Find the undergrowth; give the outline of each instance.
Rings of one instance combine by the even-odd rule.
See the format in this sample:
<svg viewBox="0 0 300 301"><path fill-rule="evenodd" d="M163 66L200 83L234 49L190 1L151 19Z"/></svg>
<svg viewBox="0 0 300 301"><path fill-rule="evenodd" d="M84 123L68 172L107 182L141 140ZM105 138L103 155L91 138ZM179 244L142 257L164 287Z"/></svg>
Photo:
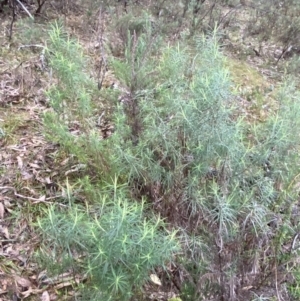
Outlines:
<svg viewBox="0 0 300 301"><path fill-rule="evenodd" d="M78 42L69 38L57 23L49 32L48 59L58 81L47 93L52 109L44 115L45 128L48 138L57 143L86 166L85 173L90 176L77 180L85 203L70 202L67 210L59 210L54 206L48 209L46 218L38 221L44 236L44 250L40 253L42 259L51 249L51 259L58 264L47 268L67 267L85 274L88 278L83 289L91 289L92 293L89 300L122 300L137 296L155 268L164 267L161 277L172 278L168 264L172 264L182 276L177 279L176 293L186 300L204 300L211 295L226 300L243 295L245 286L261 287L270 281L278 285L277 275L273 269L280 266L284 275L288 275L290 266L297 254L296 248L286 252L282 246L289 246L298 231L297 187L299 138L297 132L300 120L299 94L290 83L283 86L277 96L278 107L264 122L249 124L242 118L236 118L236 103L224 58L219 48L217 34L195 38L193 45L188 47L180 43L174 46L164 45L149 23L145 22L145 29L138 35L129 31L126 41L124 58L111 60L111 66L123 87L116 94L112 119L114 131L110 137L103 139L96 127L99 109L92 99L96 90L92 80L85 71L86 59Z"/></svg>

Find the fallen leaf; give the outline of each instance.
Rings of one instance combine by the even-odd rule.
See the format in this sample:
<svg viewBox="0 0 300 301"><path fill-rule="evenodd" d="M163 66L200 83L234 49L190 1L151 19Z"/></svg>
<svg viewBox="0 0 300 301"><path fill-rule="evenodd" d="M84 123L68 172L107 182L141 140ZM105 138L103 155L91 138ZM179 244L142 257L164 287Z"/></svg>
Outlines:
<svg viewBox="0 0 300 301"><path fill-rule="evenodd" d="M19 293L23 296L23 299L27 298L32 295L36 295L42 293L43 291L43 289L34 289L30 288L26 291L22 292Z"/></svg>
<svg viewBox="0 0 300 301"><path fill-rule="evenodd" d="M162 284L160 280L157 275L153 274L151 274L150 277L151 281L155 284L161 286Z"/></svg>
<svg viewBox="0 0 300 301"><path fill-rule="evenodd" d="M22 169L23 165L23 161L21 157L19 156L17 156L18 165L19 169Z"/></svg>
<svg viewBox="0 0 300 301"><path fill-rule="evenodd" d="M25 171L23 171L21 172L23 180L28 180L34 177L33 176L33 175Z"/></svg>
<svg viewBox="0 0 300 301"><path fill-rule="evenodd" d="M48 292L46 291L44 291L41 297L41 301L50 301L50 297Z"/></svg>
<svg viewBox="0 0 300 301"><path fill-rule="evenodd" d="M44 202L46 199L46 195L41 196L38 200L40 202Z"/></svg>
<svg viewBox="0 0 300 301"><path fill-rule="evenodd" d="M8 230L8 228L6 227L0 227L0 233L2 233L6 239L9 239L10 237Z"/></svg>
<svg viewBox="0 0 300 301"><path fill-rule="evenodd" d="M0 219L3 219L4 217L4 213L5 211L4 206L0 201Z"/></svg>
<svg viewBox="0 0 300 301"><path fill-rule="evenodd" d="M54 285L54 289L58 290L62 288L74 285L74 282L62 282L64 283L60 283L55 286Z"/></svg>
<svg viewBox="0 0 300 301"><path fill-rule="evenodd" d="M4 202L5 208L9 207L13 207L13 206L10 202L9 200L5 199L4 198Z"/></svg>
<svg viewBox="0 0 300 301"><path fill-rule="evenodd" d="M28 288L31 287L31 283L28 279L17 276L15 276L15 281L16 279L17 284L24 288Z"/></svg>
<svg viewBox="0 0 300 301"><path fill-rule="evenodd" d="M33 168L38 169L42 168L37 164L33 163L29 163L29 165Z"/></svg>

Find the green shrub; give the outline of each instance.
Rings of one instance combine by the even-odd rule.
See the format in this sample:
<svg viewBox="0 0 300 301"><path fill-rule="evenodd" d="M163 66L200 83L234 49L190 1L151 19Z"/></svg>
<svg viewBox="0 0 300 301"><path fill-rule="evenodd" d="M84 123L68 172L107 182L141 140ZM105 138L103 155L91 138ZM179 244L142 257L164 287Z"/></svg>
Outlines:
<svg viewBox="0 0 300 301"><path fill-rule="evenodd" d="M183 296L192 300L220 294L226 299L231 296L225 285L236 275L247 275L255 264L257 269L268 269L272 263L286 261L279 247L291 240L296 225L290 218L296 199L291 183L297 174L296 159L299 142L297 132L300 110L297 102L298 94L289 88L291 84L284 85L278 95L279 108L267 121L250 125L235 116L234 97L231 93L230 77L224 65L224 59L219 50L216 35L195 40L195 49L180 45L166 48L162 54L145 55L146 48L149 54L149 46L138 52L145 43L141 35L123 61L112 62L117 75L130 92L116 110L115 117L116 132L108 142L114 144L115 154L111 162L121 178L127 178L134 197L146 196L153 206L174 225L184 228L183 248L186 252L186 256L178 258L190 275L184 285L186 291ZM257 261L261 249L273 246L268 259ZM148 57L144 64L138 66L141 57ZM147 71L146 64L152 72ZM261 274L256 277L267 277ZM214 269L215 273L207 272ZM272 226L275 221L276 229Z"/></svg>
<svg viewBox="0 0 300 301"><path fill-rule="evenodd" d="M213 295L228 299L232 297L230 286L241 290L242 284L237 276L246 277L254 271L272 270L274 266L288 263L295 256L281 250L281 246L290 242L298 226L294 211L297 200L296 183L298 175L297 166L299 115L299 94L290 83L283 86L278 95L278 109L269 115L265 122L250 124L238 117L229 74L225 67L225 60L220 51L216 34L195 39L193 44L159 47L164 44L148 25L139 35L129 33L124 48L124 59L111 59L111 65L122 87L118 93L113 94L114 100L112 117L115 132L105 140L94 130L98 109L91 100L96 92L90 79L84 71L85 59L78 44L62 34L61 28L55 24L50 33L48 57L59 82L47 93L53 109L44 116L49 137L87 166L86 172L94 177L79 180L88 210L72 203L68 212L61 213L51 208L47 218L39 223L44 232L46 248L52 248L55 259L60 254L59 265L63 261L87 273L89 277L86 288L94 287L94 298L129 298L145 281L150 270L157 266L163 266L174 250L174 234L169 235L163 230L165 226L151 218L153 211L163 217L170 227L177 228L183 251L173 258L185 276L180 284L183 300L201 300ZM257 272L248 285L273 280L273 273ZM84 257L82 262L72 258L75 251ZM143 210L136 202L147 204L147 210ZM108 189L103 185L105 181L114 188ZM114 183L121 183L126 189L122 189ZM75 124L79 131L72 131Z"/></svg>
<svg viewBox="0 0 300 301"><path fill-rule="evenodd" d="M47 46L47 54L50 62L50 66L55 74L56 80L48 90L47 94L52 110L45 113L44 121L47 137L54 142L59 143L62 148L76 156L80 161L89 167L93 167L94 173L103 174L107 169L107 165L105 152L100 150L102 137L96 129L97 121L101 115L101 104L94 100L99 97L95 83L85 71L89 62L83 54L83 50L78 42L68 37L59 23L55 23L51 28L49 35L49 40Z"/></svg>
<svg viewBox="0 0 300 301"><path fill-rule="evenodd" d="M137 203L130 199L130 194L117 184L118 179L104 186L104 178L93 183L87 177L78 180L82 192L85 196L87 207L76 205L69 198L69 204L66 210L59 210L54 206L48 209L44 218L39 220L39 226L44 236L44 247L38 256L51 273L72 268L76 272L80 272L87 276L87 282L83 287L82 299L99 300L125 300L141 290L142 285L148 280L150 272L157 266L164 266L165 262L172 260L172 255L177 248L175 240L175 232L166 233L163 221L159 218L155 218L150 211L144 209L145 205L144 201ZM91 80L85 72L86 61L79 43L68 38L59 25L55 23L51 28L47 51L50 64L55 73L57 83L51 87L47 93L52 109L45 114L44 122L48 138L57 143L81 163L85 163L93 174L100 174L107 178L112 174L111 166L107 166L104 147L108 146L95 131L93 121L96 117L94 113L96 108L92 104L92 96L96 91ZM75 134L72 130L75 124L78 129ZM108 158L112 160L114 153Z"/></svg>
<svg viewBox="0 0 300 301"><path fill-rule="evenodd" d="M159 218L144 215L144 203L138 204L127 199L122 190L117 187L117 195L109 195L104 193L97 201L98 205L93 207L93 212L87 212L87 208L77 205L71 205L63 211L52 207L47 210L47 218L39 221L39 225L43 233L46 251L53 254L52 260L53 264L52 268L48 262L47 266L54 271L68 267L75 267L75 271L80 272L88 277L82 296L82 300L128 300L135 293L139 292L143 284L148 280L149 272L158 266L163 266L165 262L172 260L172 255L177 249L174 233L169 235L163 231L164 222Z"/></svg>
<svg viewBox="0 0 300 301"><path fill-rule="evenodd" d="M155 202L162 198L166 212L176 217L175 208L186 207L187 216L198 214L199 209L206 210L199 198L199 189L200 185L210 173L216 173L216 177L220 177L220 173L225 170L225 165L229 163L233 172L238 172L241 158L244 154L244 147L240 140L239 122L233 123L230 118L231 103L230 84L228 73L223 66L223 59L218 50L217 42L214 37L197 39L196 46L199 53L192 60L188 49L181 46L167 48L160 57L145 54L149 46L138 52L128 51L132 56L122 61L112 62L116 69L116 73L124 84L130 84L130 94L128 99L120 105L115 117L116 133L111 140L115 147L115 170L119 170L122 174L126 174L133 188L140 189ZM147 45L141 37L134 48L139 50L141 45ZM140 57L149 57L145 64L139 65ZM225 182L220 184L227 185L226 178ZM187 212L192 208L192 212Z"/></svg>

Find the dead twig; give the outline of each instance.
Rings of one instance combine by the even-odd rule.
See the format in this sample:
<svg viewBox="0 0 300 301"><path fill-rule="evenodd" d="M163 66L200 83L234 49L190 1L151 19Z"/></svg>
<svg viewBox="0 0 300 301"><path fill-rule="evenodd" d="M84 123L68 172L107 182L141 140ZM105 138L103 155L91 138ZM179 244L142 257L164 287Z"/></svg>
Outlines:
<svg viewBox="0 0 300 301"><path fill-rule="evenodd" d="M10 25L9 34L9 40L11 40L12 39L13 25L15 21L16 17L16 1L14 0L12 1L13 5L12 16L12 20Z"/></svg>
<svg viewBox="0 0 300 301"><path fill-rule="evenodd" d="M60 198L63 196L61 195L55 196L46 198L45 196L41 196L40 198L35 198L27 196L22 195L16 192L16 190L14 187L6 186L2 186L1 188L0 186L0 190L11 190L14 192L14 196L31 201L33 201L33 204L42 203L48 204L51 205L54 203L50 202L48 201L50 200ZM66 205L62 204L58 204L59 206L64 207L69 207Z"/></svg>
<svg viewBox="0 0 300 301"><path fill-rule="evenodd" d="M100 8L99 17L99 33L98 42L100 51L100 55L101 59L98 74L98 87L99 91L102 87L102 86L105 76L107 68L107 63L105 57L104 49L103 44L103 35L104 33L103 22L102 18L103 20L102 8Z"/></svg>
<svg viewBox="0 0 300 301"><path fill-rule="evenodd" d="M14 0L18 2L18 3L22 8L28 15L34 22L34 18L31 14L23 4L23 3L18 0Z"/></svg>

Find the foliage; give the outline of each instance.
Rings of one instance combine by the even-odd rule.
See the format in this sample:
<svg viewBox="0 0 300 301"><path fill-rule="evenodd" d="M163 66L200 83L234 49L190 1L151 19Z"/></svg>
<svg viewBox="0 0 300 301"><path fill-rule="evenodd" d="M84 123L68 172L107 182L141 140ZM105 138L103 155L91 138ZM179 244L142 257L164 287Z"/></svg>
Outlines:
<svg viewBox="0 0 300 301"><path fill-rule="evenodd" d="M139 204L126 199L126 195L120 187L116 186L111 194L103 193L93 208L92 212L80 205L71 204L63 211L59 211L53 206L46 211L47 218L39 221L39 225L43 232L47 247L44 251L52 253L53 270L62 269L67 266L76 268L76 271L81 272L88 276L88 290L83 294L82 299L100 300L127 300L132 296L133 292L137 292L149 276L149 271L169 260L177 247L174 238L174 233L169 235L160 231L164 226L163 221L159 218L148 217L144 215L144 203ZM47 263L48 268L52 267Z"/></svg>
<svg viewBox="0 0 300 301"><path fill-rule="evenodd" d="M51 208L47 219L39 222L45 236L46 248L53 250L54 257L61 253L59 264L63 261L89 274L89 282L100 294L91 298L129 298L146 280L150 270L165 263L174 250L174 236L161 231L164 227L159 218L152 222L152 212L162 216L170 226L177 229L183 251L173 259L185 276L180 282L181 297L186 300L202 300L212 294L225 299L232 298L232 288L241 289L243 285L235 275L245 278L254 273L250 284L261 285L277 276L267 272L280 265L284 266L293 260L293 254L281 250L281 245L290 243L297 230L297 219L294 213L297 201L296 182L298 177L297 156L300 141L297 134L300 110L298 104L300 97L289 81L277 94L278 107L264 121L250 124L236 116L232 83L219 47L217 33L196 38L193 43L179 43L173 46L163 44L148 22L140 33L128 30L124 45L124 58L112 59L110 63L122 87L115 99L113 115L114 133L105 140L95 132L96 107L91 100L97 91L84 71L86 60L78 43L68 38L57 24L52 27L48 44L48 56L58 81L47 93L53 110L46 113L45 122L49 137L87 166L87 171L95 178L82 180L82 192L91 208L85 208L72 203L68 212L61 213ZM84 256L84 265L74 258L74 251ZM104 187L105 180L113 190ZM147 211L141 208L147 203ZM125 191L117 183L124 185Z"/></svg>
<svg viewBox="0 0 300 301"><path fill-rule="evenodd" d="M287 78L280 88L273 80L279 69L265 68L264 50L269 47L278 60L292 56L285 72L297 74L299 43L299 5L297 1L181 0L175 6L172 0L80 1L0 1L0 10L3 17L1 78L2 82L0 139L3 149L0 154L3 159L0 216L4 221L1 233L8 260L0 266L12 270L12 280L2 284L11 292L10 300L40 291L25 288L15 278L16 271L24 264L24 258L8 252L12 244L26 241L32 228L23 230L37 221L42 241L37 257L41 268L56 279L72 274L78 292L74 298L84 300L139 300L168 291L163 299L176 300L288 300L284 293L298 301L300 295L299 256L299 106L300 94L293 80ZM224 59L219 37L236 51L238 45L249 61L244 63L234 58ZM70 36L59 21L52 25L45 40L45 21L61 13L73 32ZM39 110L44 111L44 134L52 143L42 145L39 126L31 127L39 118ZM25 217L20 225L13 207L14 201ZM241 32L252 36L251 43L240 44ZM84 34L85 48L72 36ZM46 100L39 97L44 85L48 85ZM7 44L6 37L16 29L16 37ZM20 18L29 14L39 15L34 21ZM51 290L72 283L67 280L62 284L51 286ZM43 2L48 11L36 12ZM36 248L36 235L30 234L33 240L30 245ZM248 64L259 64L257 73ZM261 44L258 50L254 45L257 41ZM237 12L242 19L234 19ZM20 199L27 199L25 207Z"/></svg>
<svg viewBox="0 0 300 301"><path fill-rule="evenodd" d="M17 30L18 40L19 40L26 45L30 44L37 45L43 41L45 37L45 30L43 30L43 25L33 21L31 18L24 18L19 21L16 26L17 26Z"/></svg>
<svg viewBox="0 0 300 301"><path fill-rule="evenodd" d="M88 177L79 181L88 204L86 208L70 201L66 211L58 211L55 206L48 209L46 218L39 220L39 225L44 235L45 250L51 250L53 264L49 264L49 258L41 252L39 256L49 269L54 272L71 267L75 270L88 275L87 289L91 300L120 300L129 299L133 293L139 291L142 285L148 278L149 272L157 266L163 266L166 261L171 260L173 254L176 249L175 232L169 234L164 231L164 222L159 218L153 217L149 210L145 210L145 202L137 203L129 199L130 194L117 184L117 179L99 189L99 182L92 185ZM58 143L81 163L88 164L93 171L109 178L111 168L106 169L103 147L108 145L94 131L92 121L94 117L91 99L94 88L90 79L83 70L86 62L79 44L65 35L57 22L50 29L48 48L48 54L51 66L55 72L58 82L49 89L48 95L52 110L46 113L44 120L49 138ZM79 128L78 134L72 133L72 127L75 123ZM89 298L85 292L83 299ZM78 259L78 255L83 258Z"/></svg>
<svg viewBox="0 0 300 301"><path fill-rule="evenodd" d="M105 156L105 153L100 151L101 145L101 137L94 128L99 117L92 112L98 108L93 107L92 96L97 96L97 90L96 86L90 77L84 72L87 62L82 49L78 42L67 37L59 23L55 23L52 27L50 31L47 51L50 61L50 65L57 77L57 82L46 92L53 110L46 113L44 118L46 126L47 135L52 141L60 143L61 147L74 154L81 162L94 167L94 171L100 174L107 168Z"/></svg>
<svg viewBox="0 0 300 301"><path fill-rule="evenodd" d="M191 66L189 50L180 47L169 47L159 59L159 65L154 69L157 60L155 56L148 64L151 73L143 69L144 65L136 67L132 62L140 62L140 57L147 57L143 52L139 53L129 52L134 58L129 57L122 63L118 62L113 64L118 68L116 74L120 76L124 83L130 82L130 94L124 105L121 105L115 119L116 127L116 134L113 138L115 147L117 170L124 172L128 177L131 183L136 183L155 202L160 198L167 200L164 205L165 211L171 215L176 216L173 208L188 201L187 207L193 208L192 216L201 205L196 201L199 184L198 179L205 178L209 172L222 168L226 161L238 160L239 147L237 142L238 130L229 120L230 84L227 71L222 66L221 58L214 38L196 40L198 50L203 55L194 57ZM140 38L134 48L139 49L144 42ZM127 119L121 118L123 106ZM131 85L139 80L145 85ZM120 68L127 71L126 75L119 72ZM123 162L128 162L126 170ZM131 133L128 138L128 125ZM131 70L140 70L136 74ZM210 68L206 67L209 60ZM231 150L226 145L232 145ZM143 50L148 51L149 46ZM155 195L157 189L161 190Z"/></svg>
<svg viewBox="0 0 300 301"><path fill-rule="evenodd" d="M186 292L183 296L192 300L205 298L213 292L226 298L230 298L230 293L226 288L226 284L234 275L241 274L245 276L253 269L266 270L269 265L288 260L280 251L280 246L289 242L294 234L296 224L291 216L296 199L292 186L297 173L297 168L294 164L299 146L299 140L293 130L298 128L299 112L297 92L289 89L291 83L284 85L278 95L279 108L265 122L249 125L245 122L234 117L233 97L228 73L224 66L224 60L218 48L216 35L195 40L196 54L191 58L191 49L181 46L167 48L158 59L157 54L150 56L147 62L152 72L147 72L143 65L136 67L141 57L146 57L143 52L134 51L146 43L141 36L129 52L131 56L122 61L112 61L121 82L127 85L130 91L116 112L115 119L116 131L109 141L115 146L114 170L118 170L121 178L126 177L135 197L147 196L155 210L167 218L172 224L183 228L183 248L187 255L178 259L190 275L186 285ZM260 251L263 247L272 246L267 260L257 261ZM256 276L262 279L274 276L262 274ZM135 77L140 77L140 81L144 85L131 85L139 80ZM131 70L141 71L136 73Z"/></svg>
<svg viewBox="0 0 300 301"><path fill-rule="evenodd" d="M295 0L282 1L276 0L267 0L269 1L258 2L254 5L253 16L248 24L247 33L251 35L258 36L261 44L271 39L281 46L282 51L278 59L298 53L299 46L299 37L300 33L299 28L299 24L300 20L299 15L300 6L299 1Z"/></svg>
<svg viewBox="0 0 300 301"><path fill-rule="evenodd" d="M296 300L298 300L300 296L300 273L299 268L295 268L293 272L294 280L294 282L293 283L288 286L290 287L288 287L292 297Z"/></svg>

